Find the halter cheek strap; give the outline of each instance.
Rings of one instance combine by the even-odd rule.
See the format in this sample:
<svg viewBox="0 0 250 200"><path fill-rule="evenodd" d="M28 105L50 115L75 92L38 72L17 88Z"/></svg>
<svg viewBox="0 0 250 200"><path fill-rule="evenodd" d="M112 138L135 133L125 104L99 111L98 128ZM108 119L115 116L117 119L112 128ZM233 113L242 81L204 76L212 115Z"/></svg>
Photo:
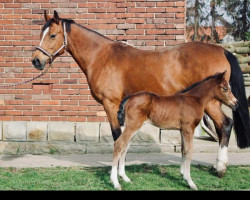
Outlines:
<svg viewBox="0 0 250 200"><path fill-rule="evenodd" d="M36 49L41 51L43 53L49 57L50 61L51 64L52 62L54 57L64 48L64 50L66 50L67 44L67 36L66 27L65 23L61 22L63 23L63 29L64 41L62 45L57 51L52 54L51 54L43 48L41 46L41 42L40 45L35 47Z"/></svg>

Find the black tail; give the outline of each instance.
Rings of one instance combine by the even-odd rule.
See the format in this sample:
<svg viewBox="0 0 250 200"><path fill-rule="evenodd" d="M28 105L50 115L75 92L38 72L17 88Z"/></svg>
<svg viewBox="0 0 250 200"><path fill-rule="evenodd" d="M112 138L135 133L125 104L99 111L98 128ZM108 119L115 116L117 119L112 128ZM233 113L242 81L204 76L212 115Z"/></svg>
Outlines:
<svg viewBox="0 0 250 200"><path fill-rule="evenodd" d="M121 102L119 107L119 111L117 112L117 116L120 126L123 126L124 125L125 117L125 110L124 110L126 103L131 96L130 94L129 96L125 97Z"/></svg>
<svg viewBox="0 0 250 200"><path fill-rule="evenodd" d="M230 52L229 51L225 51L225 55L231 66L231 72L230 83L232 91L232 92L237 100L238 100L239 106L236 111L233 111L233 116L235 133L236 133L237 144L239 148L245 148L250 147L250 120L249 115L248 104L245 91L243 75L236 57Z"/></svg>

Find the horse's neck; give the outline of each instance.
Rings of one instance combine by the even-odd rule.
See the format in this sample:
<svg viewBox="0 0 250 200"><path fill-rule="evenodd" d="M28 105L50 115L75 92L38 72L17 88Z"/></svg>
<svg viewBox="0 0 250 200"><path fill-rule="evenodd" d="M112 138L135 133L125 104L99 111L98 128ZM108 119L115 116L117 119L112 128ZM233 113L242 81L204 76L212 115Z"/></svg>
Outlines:
<svg viewBox="0 0 250 200"><path fill-rule="evenodd" d="M205 107L211 100L215 98L214 90L215 84L216 83L210 82L213 80L209 80L197 86L188 92L187 93L192 96L200 102Z"/></svg>
<svg viewBox="0 0 250 200"><path fill-rule="evenodd" d="M86 75L88 74L88 66L90 65L97 59L101 52L107 44L111 42L111 41L95 32L84 28L76 24L72 24L71 27L71 32L68 36L68 50L71 55Z"/></svg>

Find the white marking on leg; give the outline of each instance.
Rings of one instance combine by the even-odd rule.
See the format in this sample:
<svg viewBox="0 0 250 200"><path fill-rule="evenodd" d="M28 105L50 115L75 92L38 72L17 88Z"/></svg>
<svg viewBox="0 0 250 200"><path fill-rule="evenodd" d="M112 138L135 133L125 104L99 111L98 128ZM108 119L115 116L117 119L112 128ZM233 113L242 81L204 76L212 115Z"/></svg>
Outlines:
<svg viewBox="0 0 250 200"><path fill-rule="evenodd" d="M184 174L184 159L183 154L181 160L180 172L183 177Z"/></svg>
<svg viewBox="0 0 250 200"><path fill-rule="evenodd" d="M112 165L111 173L110 177L110 181L111 180L113 184L115 189L121 190L121 187L118 180L117 173L117 165Z"/></svg>
<svg viewBox="0 0 250 200"><path fill-rule="evenodd" d="M196 186L192 180L190 173L190 170L191 160L185 156L184 161L184 172L183 176L184 180L186 180L191 189L196 190L198 190L197 186Z"/></svg>
<svg viewBox="0 0 250 200"><path fill-rule="evenodd" d="M218 172L222 172L225 171L228 164L228 147L225 146L223 147L220 146L219 148L217 161L216 166L216 168Z"/></svg>
<svg viewBox="0 0 250 200"><path fill-rule="evenodd" d="M127 151L129 147L130 144L130 142L122 153L119 161L119 168L118 173L121 178L122 176L122 179L126 182L131 182L131 181L127 176L125 172L125 160Z"/></svg>
<svg viewBox="0 0 250 200"><path fill-rule="evenodd" d="M41 46L45 37L49 31L49 27L47 27L43 33L43 35L40 43L39 46Z"/></svg>

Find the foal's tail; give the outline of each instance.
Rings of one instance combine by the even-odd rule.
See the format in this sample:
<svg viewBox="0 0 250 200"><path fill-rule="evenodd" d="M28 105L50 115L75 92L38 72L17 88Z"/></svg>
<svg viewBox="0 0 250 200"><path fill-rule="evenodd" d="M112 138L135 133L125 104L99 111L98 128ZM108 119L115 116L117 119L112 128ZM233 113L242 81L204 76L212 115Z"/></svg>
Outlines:
<svg viewBox="0 0 250 200"><path fill-rule="evenodd" d="M117 112L117 116L120 126L123 126L124 125L125 117L125 111L124 109L126 104L128 100L131 96L130 94L129 96L125 97L121 102L119 107L119 111Z"/></svg>
<svg viewBox="0 0 250 200"><path fill-rule="evenodd" d="M237 144L239 148L245 148L250 147L250 122L248 104L246 97L244 82L243 75L236 57L230 52L225 50L225 55L227 59L231 66L231 72L230 83L232 91L232 92L238 101L239 106L236 111L233 111L234 128L235 130L237 140Z"/></svg>

